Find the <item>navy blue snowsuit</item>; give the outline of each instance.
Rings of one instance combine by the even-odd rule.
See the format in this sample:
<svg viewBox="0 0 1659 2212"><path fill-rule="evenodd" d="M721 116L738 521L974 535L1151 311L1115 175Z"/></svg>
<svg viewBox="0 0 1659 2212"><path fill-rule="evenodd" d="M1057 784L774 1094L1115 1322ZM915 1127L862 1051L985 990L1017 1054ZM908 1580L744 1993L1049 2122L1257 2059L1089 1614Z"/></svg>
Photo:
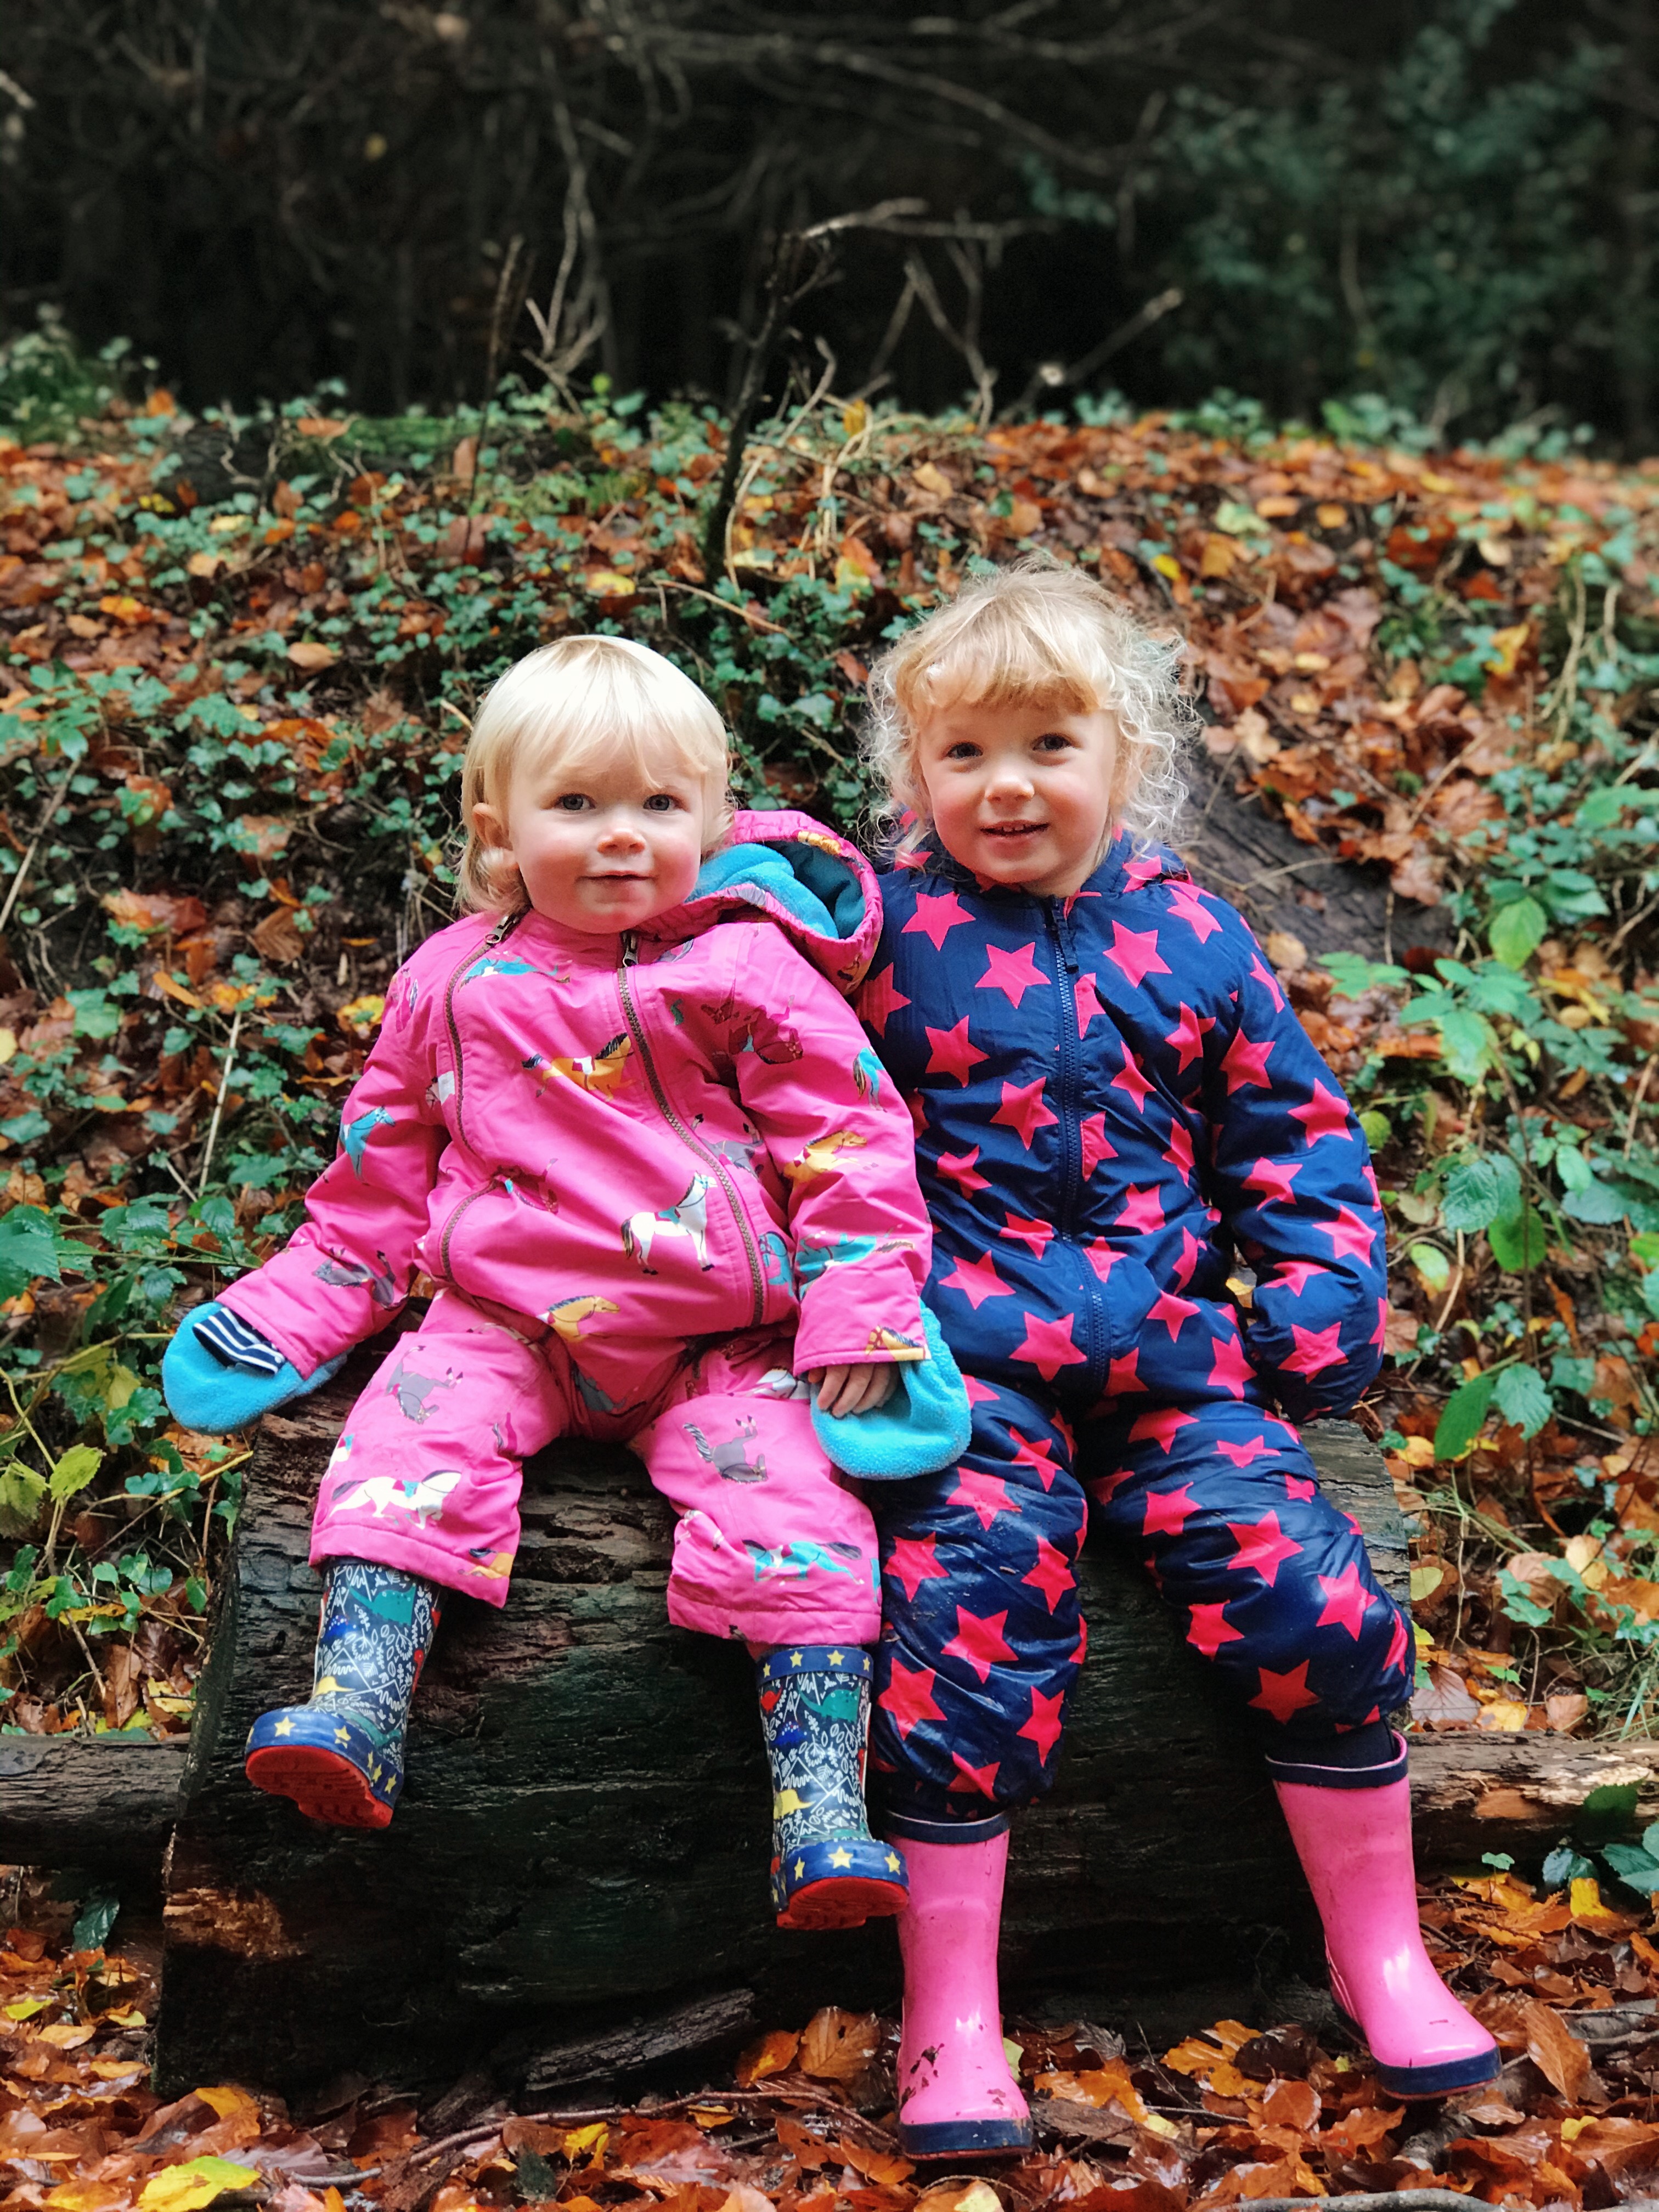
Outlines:
<svg viewBox="0 0 1659 2212"><path fill-rule="evenodd" d="M872 1494L881 1528L885 1610L871 1754L877 1790L896 1823L979 1820L1047 1791L1086 1640L1073 1571L1089 1514L1137 1547L1195 1650L1213 1662L1260 1724L1281 1777L1403 1700L1412 1676L1407 1623L1376 1583L1356 1523L1324 1498L1293 1423L1348 1409L1379 1369L1386 1305L1383 1224L1364 1134L1242 918L1164 851L1136 856L1121 838L1081 891L1063 900L984 887L933 843L882 878L885 930L859 1007L872 1041L912 1108L935 1246L926 1295L966 1376L975 1418L970 1449L956 1468ZM1228 1284L1243 1258L1255 1278L1248 1308Z"/></svg>

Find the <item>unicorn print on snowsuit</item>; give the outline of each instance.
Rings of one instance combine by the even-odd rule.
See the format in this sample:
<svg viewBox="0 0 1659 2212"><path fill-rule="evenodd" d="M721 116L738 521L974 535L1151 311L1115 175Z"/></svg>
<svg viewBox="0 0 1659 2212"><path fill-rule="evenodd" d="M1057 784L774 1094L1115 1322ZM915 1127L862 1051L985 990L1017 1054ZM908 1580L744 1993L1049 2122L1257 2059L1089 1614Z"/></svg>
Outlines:
<svg viewBox="0 0 1659 2212"><path fill-rule="evenodd" d="M872 673L870 753L903 817L884 890L883 940L859 1003L873 1047L912 1109L935 1239L926 1296L963 1371L974 1409L970 1446L954 1466L879 1494L885 1623L877 1659L871 1761L883 1831L907 1851L913 1902L899 1925L907 1969L899 2123L909 2155L951 2155L1029 2142L1030 2122L996 2039L995 1939L1011 1816L1052 1787L1085 1643L1073 1566L1090 1523L1134 1549L1259 1740L1326 1924L1335 1991L1369 2036L1390 2094L1431 2094L1488 2078L1495 2046L1440 1982L1417 1933L1403 1742L1386 1718L1410 1693L1413 1651L1408 1621L1376 1582L1358 1526L1324 1496L1298 1425L1347 1411L1379 1370L1386 1309L1383 1222L1364 1133L1239 914L1200 886L1158 835L1177 811L1186 714L1175 685L1175 652L1080 572L1030 562L975 585L896 643Z"/></svg>
<svg viewBox="0 0 1659 2212"><path fill-rule="evenodd" d="M359 1399L317 1504L311 1558L329 1573L323 1636L331 1661L308 1705L265 1715L249 1738L249 1778L319 1817L374 1826L390 1819L402 1777L399 1728L445 1589L503 1605L517 1546L521 1463L561 1435L628 1440L678 1514L666 1607L675 1624L777 1655L808 1685L849 1668L860 1724L817 1747L842 1780L772 1865L774 1906L788 1926L846 1925L903 1905L902 1857L868 1833L860 1780L879 1596L873 1521L832 1456L887 1400L908 1406L907 1368L966 1401L942 1341L930 1353L920 1295L931 1244L903 1104L860 1066L867 1048L846 996L863 977L880 922L874 876L854 847L796 814L729 814L726 732L708 701L667 661L629 641L588 637L544 648L502 678L478 714L465 770L466 916L422 943L386 988L384 1024L343 1110L344 1141L286 1248L180 1328L164 1373L179 1417L210 1429L317 1385L428 1276L438 1294ZM416 1588L422 1635L377 1645L372 1596ZM798 1285L793 1259L800 1239L849 1258Z"/></svg>

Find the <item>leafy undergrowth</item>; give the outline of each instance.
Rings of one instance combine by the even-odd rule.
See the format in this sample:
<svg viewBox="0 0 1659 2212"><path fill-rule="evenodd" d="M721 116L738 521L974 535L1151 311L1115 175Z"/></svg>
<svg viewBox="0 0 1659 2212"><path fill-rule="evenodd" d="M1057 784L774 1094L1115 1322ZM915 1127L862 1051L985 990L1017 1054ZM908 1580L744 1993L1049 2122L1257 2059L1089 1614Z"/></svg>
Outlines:
<svg viewBox="0 0 1659 2212"><path fill-rule="evenodd" d="M856 827L871 799L852 741L866 662L895 623L951 592L975 562L1038 546L1094 569L1148 613L1186 629L1211 759L1309 845L1387 872L1397 918L1432 903L1448 918L1449 951L1313 957L1283 928L1267 950L1312 1036L1364 1111L1394 1229L1389 1376L1365 1413L1416 1526L1422 1725L1647 1730L1659 1695L1659 1000L1651 969L1659 883L1659 467L1618 471L1540 446L1436 456L1266 431L1248 409L1005 427L810 409L765 428L745 457L722 571L706 576L701 550L726 452L713 412L677 404L650 416L599 386L573 414L509 391L487 416L352 422L301 401L251 422L187 422L165 396L83 425L73 449L0 443L0 1377L11 1407L0 1453L0 1727L185 1729L218 1546L235 1510L247 1442L185 1434L166 1419L156 1365L179 1309L272 1250L325 1158L396 963L453 910L449 849L467 718L486 682L530 646L572 628L615 628L669 652L719 701L737 738L737 789L751 804L799 803Z"/></svg>
<svg viewBox="0 0 1659 2212"><path fill-rule="evenodd" d="M1441 2185L1487 2202L1598 2208L1654 2193L1659 2163L1653 2088L1659 2069L1659 1954L1652 1917L1610 1910L1590 1880L1548 1894L1502 1874L1437 1886L1422 1907L1431 1950L1500 2043L1504 2065L1496 2081L1455 2099L1403 2106L1380 2090L1369 2061L1338 2033L1221 2021L1162 2053L1133 2050L1097 2026L1009 2027L1039 2136L1034 2154L965 2175L911 2165L893 2135L896 2029L892 2021L826 2008L799 2030L768 2033L743 2054L731 2079L675 2100L516 2114L502 2101L482 2106L474 2075L433 2107L355 2078L307 2111L237 2086L212 2084L167 2105L149 2090L145 2039L156 1993L148 1952L70 1948L84 1926L58 1939L13 1928L0 1958L0 2212L193 2212L208 2204L270 2203L278 2212L459 2212L554 2201L580 2212L654 2204L694 2212L1038 2212L1061 2205L1100 2212L1174 2212L1242 2201Z"/></svg>

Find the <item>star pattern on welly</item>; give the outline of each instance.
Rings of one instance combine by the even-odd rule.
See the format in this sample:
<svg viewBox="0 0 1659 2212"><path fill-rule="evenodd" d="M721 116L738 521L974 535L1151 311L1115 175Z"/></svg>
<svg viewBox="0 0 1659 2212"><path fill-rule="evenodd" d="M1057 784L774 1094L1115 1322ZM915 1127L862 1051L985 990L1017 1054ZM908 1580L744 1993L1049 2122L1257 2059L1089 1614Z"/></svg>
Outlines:
<svg viewBox="0 0 1659 2212"><path fill-rule="evenodd" d="M1001 1103L991 1117L992 1124L1010 1127L1019 1135L1023 1146L1029 1151L1037 1133L1042 1128L1057 1126L1060 1117L1048 1108L1044 1100L1045 1079L1040 1077L1022 1086L1005 1080L1001 1086Z"/></svg>
<svg viewBox="0 0 1659 2212"><path fill-rule="evenodd" d="M1225 1618L1225 1601L1193 1604L1189 1607L1190 1624L1186 1640L1204 1656L1212 1659L1224 1644L1243 1640L1243 1632L1228 1623Z"/></svg>
<svg viewBox="0 0 1659 2212"><path fill-rule="evenodd" d="M1141 1532L1143 1535L1159 1534L1182 1534L1187 1520L1199 1510L1188 1483L1176 1488L1163 1491L1149 1489L1145 1494L1145 1512Z"/></svg>
<svg viewBox="0 0 1659 2212"><path fill-rule="evenodd" d="M985 1061L990 1055L973 1046L969 1038L969 1017L963 1016L954 1026L947 1030L927 1027L924 1030L930 1046L930 1057L923 1074L945 1074L966 1085L975 1066Z"/></svg>
<svg viewBox="0 0 1659 2212"><path fill-rule="evenodd" d="M1216 1026L1212 1018L1202 1017L1183 1001L1176 1029L1164 1036L1164 1042L1176 1049L1177 1054L1177 1073L1183 1073L1190 1064L1202 1061L1204 1055L1204 1037Z"/></svg>
<svg viewBox="0 0 1659 2212"><path fill-rule="evenodd" d="M1249 1040L1242 1026L1231 1040L1220 1064L1226 1078L1226 1092L1230 1097L1239 1089L1246 1087L1267 1087L1267 1063L1275 1048L1275 1041L1270 1038L1258 1041Z"/></svg>
<svg viewBox="0 0 1659 2212"><path fill-rule="evenodd" d="M981 1618L960 1605L957 1607L957 1633L941 1647L943 1655L962 1658L982 1684L987 1681L994 1664L1014 1661L1018 1656L1001 1633L1008 1618L1008 1610Z"/></svg>
<svg viewBox="0 0 1659 2212"><path fill-rule="evenodd" d="M1341 1346L1341 1325L1340 1321L1322 1330L1305 1329L1292 1324L1293 1351L1279 1363L1284 1371L1311 1378L1330 1368L1346 1364L1346 1356Z"/></svg>
<svg viewBox="0 0 1659 2212"><path fill-rule="evenodd" d="M1075 1586L1075 1576L1063 1553L1041 1535L1036 1540L1036 1560L1031 1571L1021 1578L1022 1584L1037 1589L1044 1597L1051 1617L1061 1600L1071 1594Z"/></svg>
<svg viewBox="0 0 1659 2212"><path fill-rule="evenodd" d="M981 1149L975 1146L961 1154L939 1153L936 1162L938 1172L955 1182L964 1196L992 1188L989 1180L975 1172Z"/></svg>
<svg viewBox="0 0 1659 2212"><path fill-rule="evenodd" d="M975 1312L987 1299L1012 1295L1012 1286L1003 1282L996 1272L994 1257L987 1252L976 1260L958 1256L951 1273L938 1278L939 1287L957 1291L967 1297Z"/></svg>
<svg viewBox="0 0 1659 2212"><path fill-rule="evenodd" d="M1159 955L1157 930L1136 932L1114 921L1112 945L1103 949L1104 957L1116 966L1131 985L1139 990L1147 974L1168 975L1172 971Z"/></svg>
<svg viewBox="0 0 1659 2212"><path fill-rule="evenodd" d="M1051 1320L1025 1311L1024 1315L1027 1330L1023 1342L1009 1355L1014 1359L1033 1364L1046 1382L1052 1382L1062 1367L1086 1364L1086 1355L1073 1340L1074 1316L1071 1312Z"/></svg>
<svg viewBox="0 0 1659 2212"><path fill-rule="evenodd" d="M958 1466L957 1488L950 1494L949 1504L965 1505L977 1516L982 1528L988 1530L1000 1512L1019 1515L1021 1508L1011 1499L1003 1480L986 1470Z"/></svg>
<svg viewBox="0 0 1659 2212"><path fill-rule="evenodd" d="M926 1668L908 1668L896 1658L892 1661L890 1681L877 1700L880 1708L891 1717L902 1741L907 1738L915 1726L927 1720L943 1720L945 1716L931 1694L937 1677L935 1670Z"/></svg>
<svg viewBox="0 0 1659 2212"><path fill-rule="evenodd" d="M1035 940L1011 952L995 945L987 945L988 967L979 981L976 988L1001 990L1018 1011L1026 991L1043 985L1046 980L1035 961Z"/></svg>
<svg viewBox="0 0 1659 2212"><path fill-rule="evenodd" d="M1054 1233L1052 1224L1009 1213L999 1233L1001 1237L1024 1243L1036 1258L1041 1259L1047 1246L1053 1240Z"/></svg>
<svg viewBox="0 0 1659 2212"><path fill-rule="evenodd" d="M1339 1206L1336 1222L1317 1224L1318 1233L1330 1239L1334 1258L1352 1257L1369 1262L1371 1259L1376 1240L1376 1229L1345 1205Z"/></svg>
<svg viewBox="0 0 1659 2212"><path fill-rule="evenodd" d="M1214 1340L1212 1347L1214 1356L1208 1379L1212 1389L1224 1389L1235 1399L1243 1400L1249 1385L1255 1381L1255 1373L1242 1341L1236 1331Z"/></svg>
<svg viewBox="0 0 1659 2212"><path fill-rule="evenodd" d="M1277 1201L1294 1205L1293 1181L1301 1166L1264 1157L1257 1159L1249 1175L1243 1179L1243 1188L1261 1192L1263 1204Z"/></svg>
<svg viewBox="0 0 1659 2212"><path fill-rule="evenodd" d="M959 925L970 924L974 918L953 890L942 895L917 892L914 913L903 926L901 934L920 933L927 936L936 952L942 949L950 930Z"/></svg>
<svg viewBox="0 0 1659 2212"><path fill-rule="evenodd" d="M1317 1580L1326 1601L1315 1626L1321 1627L1340 1624L1357 1643L1361 1637L1368 1612L1381 1601L1362 1585L1358 1565L1351 1560L1338 1577L1318 1576Z"/></svg>
<svg viewBox="0 0 1659 2212"><path fill-rule="evenodd" d="M1349 1138L1352 1134L1349 1106L1342 1093L1316 1079L1311 1100L1306 1104L1288 1109L1289 1117L1303 1124L1306 1141L1310 1147L1326 1136Z"/></svg>
<svg viewBox="0 0 1659 2212"><path fill-rule="evenodd" d="M893 1014L910 1006L911 1000L897 992L892 985L893 966L890 962L887 967L868 977L858 994L856 1008L861 1022L878 1036L884 1037L887 1023Z"/></svg>
<svg viewBox="0 0 1659 2212"><path fill-rule="evenodd" d="M1284 1534L1277 1513L1270 1510L1257 1522L1225 1524L1237 1547L1233 1558L1226 1563L1231 1571L1255 1570L1270 1588L1274 1587L1279 1567L1288 1559L1299 1555L1304 1547Z"/></svg>
<svg viewBox="0 0 1659 2212"><path fill-rule="evenodd" d="M1064 1691L1049 1697L1034 1686L1030 1689L1031 1708L1029 1718L1017 1733L1020 1737L1030 1740L1036 1745L1040 1761L1046 1764L1063 1730Z"/></svg>
<svg viewBox="0 0 1659 2212"><path fill-rule="evenodd" d="M1251 1707L1267 1711L1283 1725L1297 1711L1319 1704L1318 1695L1308 1688L1307 1675L1310 1662L1305 1661L1285 1673L1277 1673L1265 1668L1258 1668L1260 1687L1257 1694L1248 1701Z"/></svg>
<svg viewBox="0 0 1659 2212"><path fill-rule="evenodd" d="M902 1537L893 1544L884 1564L884 1572L892 1577L904 1591L907 1601L913 1603L922 1583L934 1579L948 1579L948 1570L938 1562L936 1556L937 1536L930 1534L924 1538Z"/></svg>

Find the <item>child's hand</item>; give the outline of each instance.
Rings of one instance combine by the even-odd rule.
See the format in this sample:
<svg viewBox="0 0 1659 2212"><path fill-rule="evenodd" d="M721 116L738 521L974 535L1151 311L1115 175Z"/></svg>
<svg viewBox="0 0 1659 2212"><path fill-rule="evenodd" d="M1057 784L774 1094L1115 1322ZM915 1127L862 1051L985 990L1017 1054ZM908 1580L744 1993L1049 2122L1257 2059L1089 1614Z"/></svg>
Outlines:
<svg viewBox="0 0 1659 2212"><path fill-rule="evenodd" d="M896 1378L892 1363L860 1363L828 1367L811 1373L807 1379L817 1390L817 1406L826 1415L845 1417L872 1410L885 1402L894 1389Z"/></svg>

